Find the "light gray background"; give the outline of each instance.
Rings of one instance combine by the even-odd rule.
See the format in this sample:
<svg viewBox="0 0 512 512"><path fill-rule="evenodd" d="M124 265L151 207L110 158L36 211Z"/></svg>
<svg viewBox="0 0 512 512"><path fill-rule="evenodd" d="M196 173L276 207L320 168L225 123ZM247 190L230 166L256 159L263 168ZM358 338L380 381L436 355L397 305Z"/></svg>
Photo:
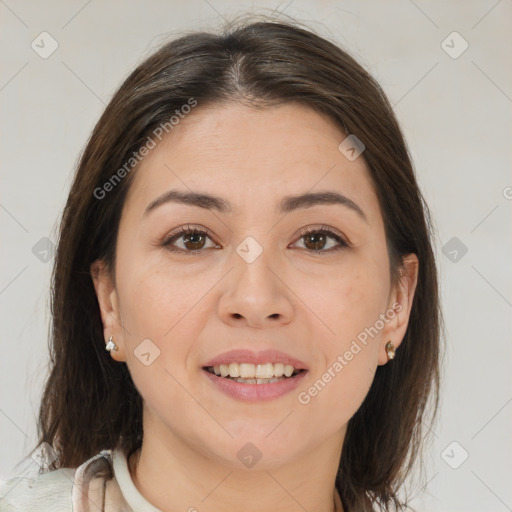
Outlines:
<svg viewBox="0 0 512 512"><path fill-rule="evenodd" d="M106 103L129 72L159 44L182 29L217 27L226 18L252 10L269 14L274 8L303 22L345 46L378 79L392 101L409 144L421 186L431 208L438 235L436 245L441 276L447 347L441 416L427 451L429 464L422 485L426 486L411 503L422 511L512 511L512 397L511 374L512 248L512 177L510 169L512 74L509 62L512 51L512 5L511 0L431 2L417 0L316 2L304 0L230 3L222 0L164 1L28 1L0 0L1 76L0 80L1 130L1 162L0 225L2 229L0 291L2 318L0 389L0 477L7 477L35 440L35 419L42 385L47 371L48 291L52 260L44 263L45 253L37 244L45 236L55 241L55 225L65 200L76 160ZM58 42L58 49L44 60L30 45L45 30ZM459 247L441 248L454 236ZM464 42L455 31L468 43L468 49L455 59ZM470 455L456 470L449 466L459 465L466 451ZM467 254L460 252L460 242L467 246Z"/></svg>

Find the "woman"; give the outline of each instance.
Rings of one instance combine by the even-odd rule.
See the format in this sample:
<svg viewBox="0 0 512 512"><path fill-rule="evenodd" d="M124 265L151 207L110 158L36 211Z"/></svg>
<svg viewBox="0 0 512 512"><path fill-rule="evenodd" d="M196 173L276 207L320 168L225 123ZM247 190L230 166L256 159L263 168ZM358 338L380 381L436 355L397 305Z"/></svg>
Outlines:
<svg viewBox="0 0 512 512"><path fill-rule="evenodd" d="M421 453L427 404L431 398L435 417L439 385L439 313L437 279L427 210L417 184L403 137L387 100L377 83L345 51L308 30L286 22L245 22L221 34L194 33L168 43L142 63L120 87L97 124L81 158L63 215L53 277L51 370L40 408L38 449L46 449L45 469L35 481L12 479L3 488L2 510L152 510L338 511L405 510L399 491Z"/></svg>

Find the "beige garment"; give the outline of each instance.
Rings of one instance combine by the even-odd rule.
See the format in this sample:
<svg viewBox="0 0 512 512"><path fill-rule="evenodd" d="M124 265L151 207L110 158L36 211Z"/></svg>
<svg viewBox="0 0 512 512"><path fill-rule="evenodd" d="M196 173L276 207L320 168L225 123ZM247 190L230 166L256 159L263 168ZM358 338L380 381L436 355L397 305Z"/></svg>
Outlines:
<svg viewBox="0 0 512 512"><path fill-rule="evenodd" d="M72 490L72 496L73 512L94 512L98 511L107 512L131 512L132 510L127 503L122 494L117 481L114 477L111 453L108 451L103 451L86 462L75 471L74 484Z"/></svg>
<svg viewBox="0 0 512 512"><path fill-rule="evenodd" d="M144 498L135 486L131 478L126 457L121 451L105 450L94 456L75 469L66 468L34 475L13 477L0 485L0 512L161 512Z"/></svg>

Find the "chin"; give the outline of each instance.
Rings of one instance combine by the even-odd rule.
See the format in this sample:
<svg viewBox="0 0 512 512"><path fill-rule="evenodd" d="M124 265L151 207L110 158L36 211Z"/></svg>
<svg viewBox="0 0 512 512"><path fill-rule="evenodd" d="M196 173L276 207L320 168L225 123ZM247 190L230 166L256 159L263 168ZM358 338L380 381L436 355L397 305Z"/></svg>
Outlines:
<svg viewBox="0 0 512 512"><path fill-rule="evenodd" d="M209 445L211 456L232 469L273 470L294 459L306 448L301 446L297 439L287 436L285 430L282 436L278 436L273 433L269 435L266 429L264 431L254 428L245 430L245 434L239 436L234 434L233 438L227 436L223 439L218 439L212 444L211 438L204 441Z"/></svg>

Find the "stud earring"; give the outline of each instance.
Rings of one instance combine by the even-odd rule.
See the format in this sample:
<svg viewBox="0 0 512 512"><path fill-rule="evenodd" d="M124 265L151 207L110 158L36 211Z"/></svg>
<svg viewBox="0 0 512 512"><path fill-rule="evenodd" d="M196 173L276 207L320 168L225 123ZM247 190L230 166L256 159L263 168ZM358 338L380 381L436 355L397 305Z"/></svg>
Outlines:
<svg viewBox="0 0 512 512"><path fill-rule="evenodd" d="M395 355L395 349L394 344L390 341L389 340L386 344L385 349L387 353L388 357L389 361L390 360L394 359Z"/></svg>
<svg viewBox="0 0 512 512"><path fill-rule="evenodd" d="M105 349L110 352L111 351L117 351L118 348L116 344L114 343L113 338L111 335L108 342L106 345Z"/></svg>

